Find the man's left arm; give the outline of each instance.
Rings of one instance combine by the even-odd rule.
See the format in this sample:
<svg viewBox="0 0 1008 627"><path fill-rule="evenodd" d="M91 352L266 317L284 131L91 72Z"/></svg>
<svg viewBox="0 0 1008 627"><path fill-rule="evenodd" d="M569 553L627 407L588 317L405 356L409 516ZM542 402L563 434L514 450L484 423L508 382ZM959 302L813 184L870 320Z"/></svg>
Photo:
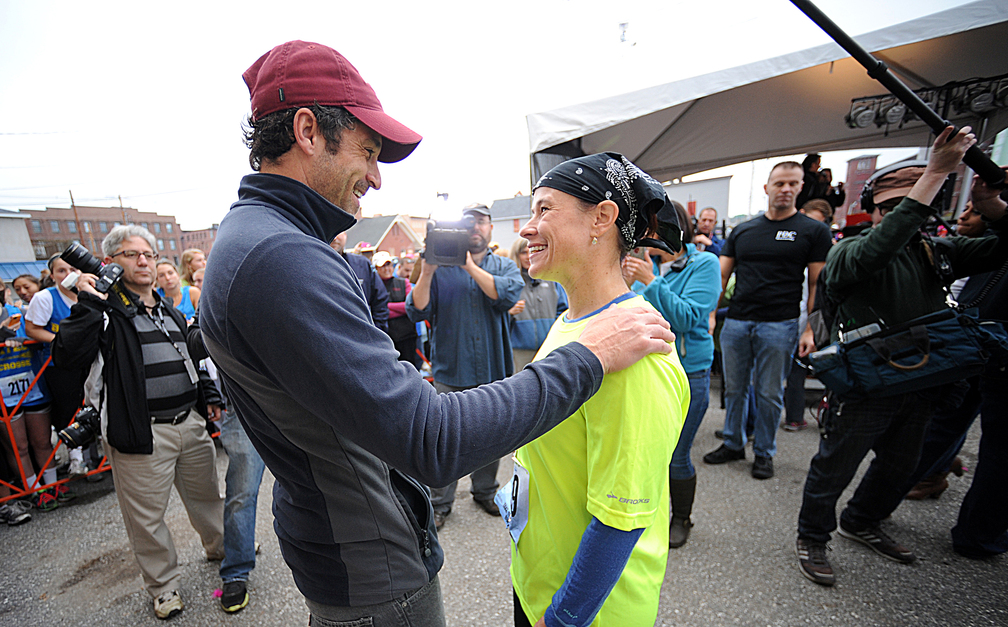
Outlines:
<svg viewBox="0 0 1008 627"><path fill-rule="evenodd" d="M225 404L221 395L218 390L217 386L206 371L201 369L197 369L198 377L198 386L206 406L206 419L212 421L216 421L220 419L221 413L225 408Z"/></svg>
<svg viewBox="0 0 1008 627"><path fill-rule="evenodd" d="M827 257L833 244L831 230L822 223L815 222L815 228L810 236L813 238L807 263L808 297L806 304L806 310L810 315L814 308L816 287L819 275L823 268ZM805 328L799 330L800 334L798 346L798 357L805 357L816 349L813 332L810 323L807 321Z"/></svg>

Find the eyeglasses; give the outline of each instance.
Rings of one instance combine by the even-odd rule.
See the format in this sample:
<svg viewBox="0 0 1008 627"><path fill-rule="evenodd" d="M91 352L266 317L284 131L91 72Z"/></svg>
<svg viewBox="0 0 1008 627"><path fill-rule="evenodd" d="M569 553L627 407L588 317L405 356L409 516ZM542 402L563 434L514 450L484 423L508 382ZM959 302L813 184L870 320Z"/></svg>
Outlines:
<svg viewBox="0 0 1008 627"><path fill-rule="evenodd" d="M137 259L141 255L150 261L157 261L159 258L159 254L155 252L148 252L132 250L127 250L111 255L111 259L121 255L127 259L133 260Z"/></svg>

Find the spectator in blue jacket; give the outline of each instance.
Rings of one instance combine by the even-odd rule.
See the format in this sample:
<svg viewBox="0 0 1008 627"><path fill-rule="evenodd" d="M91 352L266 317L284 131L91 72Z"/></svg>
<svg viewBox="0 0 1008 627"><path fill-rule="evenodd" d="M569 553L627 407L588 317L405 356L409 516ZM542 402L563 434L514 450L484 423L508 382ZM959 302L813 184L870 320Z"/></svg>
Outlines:
<svg viewBox="0 0 1008 627"><path fill-rule="evenodd" d="M518 301L509 311L510 333L515 373L521 370L534 358L555 320L568 308L567 294L559 283L531 278L528 272L529 266L528 241L520 237L512 243L509 256L519 268L525 284Z"/></svg>
<svg viewBox="0 0 1008 627"><path fill-rule="evenodd" d="M688 216L681 204L671 201L683 226L683 249L659 266L662 276L656 276L651 260L627 256L623 263L625 278L635 280L645 286L640 292L667 320L676 336L676 348L690 384L690 402L687 417L669 468L672 513L669 542L671 548L678 548L686 544L692 525L690 518L696 487L696 472L690 460L690 450L709 403L710 371L713 360L714 342L709 330L709 315L716 307L720 291L720 266L716 254L698 251L693 241L694 233Z"/></svg>

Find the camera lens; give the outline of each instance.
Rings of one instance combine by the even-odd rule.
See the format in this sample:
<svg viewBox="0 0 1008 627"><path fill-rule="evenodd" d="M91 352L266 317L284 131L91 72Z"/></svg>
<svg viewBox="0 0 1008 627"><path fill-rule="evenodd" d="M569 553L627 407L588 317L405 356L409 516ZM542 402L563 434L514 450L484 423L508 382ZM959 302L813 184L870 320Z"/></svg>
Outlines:
<svg viewBox="0 0 1008 627"><path fill-rule="evenodd" d="M102 262L88 251L85 247L78 243L74 242L69 245L61 255L62 259L72 266L86 273L97 275L103 266Z"/></svg>
<svg viewBox="0 0 1008 627"><path fill-rule="evenodd" d="M100 416L94 408L86 407L78 412L74 421L64 429L58 432L58 437L65 443L68 448L75 448L89 445L100 434Z"/></svg>

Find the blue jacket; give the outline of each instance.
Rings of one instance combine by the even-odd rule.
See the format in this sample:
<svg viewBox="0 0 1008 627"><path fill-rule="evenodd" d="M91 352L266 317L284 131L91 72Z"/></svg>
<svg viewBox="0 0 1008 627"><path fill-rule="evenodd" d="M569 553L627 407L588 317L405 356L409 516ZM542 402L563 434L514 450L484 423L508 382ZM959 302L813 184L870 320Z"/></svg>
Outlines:
<svg viewBox="0 0 1008 627"><path fill-rule="evenodd" d="M512 349L538 351L555 321L569 307L566 293L559 283L534 279L522 270L525 286L520 295L519 300L525 300L525 309L516 316L510 316L510 334Z"/></svg>
<svg viewBox="0 0 1008 627"><path fill-rule="evenodd" d="M524 283L517 267L510 259L487 252L479 265L484 270L493 275L498 298L492 301L462 267L438 267L432 279L430 290L430 301L424 310L416 309L413 300L415 290L406 297L406 314L413 321L430 320L432 327L431 358L433 378L436 382L456 387L473 387L505 378L513 374L514 366L510 339L508 311L519 299Z"/></svg>
<svg viewBox="0 0 1008 627"><path fill-rule="evenodd" d="M680 272L669 271L664 277L657 277L640 292L663 316L671 324L671 329L676 335L676 344L682 366L688 374L709 369L713 361L714 342L709 332L709 314L716 308L721 286L720 263L717 256L708 252L698 252L694 244L686 244L687 264Z"/></svg>
<svg viewBox="0 0 1008 627"><path fill-rule="evenodd" d="M327 245L337 234L355 224L354 218L293 178L255 173L242 179L238 201L221 223L201 297L200 323L204 342L218 369L229 399L248 436L276 479L273 491L274 529L296 585L305 597L322 604L346 607L385 603L429 583L443 564L428 494L414 478L432 486L444 486L548 431L585 402L600 386L603 374L599 361L583 346L574 342L507 380L462 393L439 395L408 362L400 362L391 338L374 326L359 281L346 261ZM263 307L262 285L284 285L288 307Z"/></svg>
<svg viewBox="0 0 1008 627"><path fill-rule="evenodd" d="M725 240L712 233L710 236L709 236L712 242L710 246L706 247L705 252L709 252L717 256L719 256L725 242Z"/></svg>

